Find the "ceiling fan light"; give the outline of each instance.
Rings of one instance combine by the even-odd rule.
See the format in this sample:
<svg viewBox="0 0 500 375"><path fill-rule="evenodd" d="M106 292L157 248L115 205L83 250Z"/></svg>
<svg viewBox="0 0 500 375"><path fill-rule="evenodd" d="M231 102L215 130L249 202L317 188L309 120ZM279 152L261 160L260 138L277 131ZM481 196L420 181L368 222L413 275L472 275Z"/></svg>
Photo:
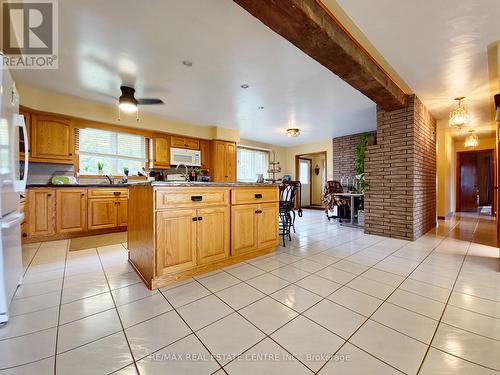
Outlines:
<svg viewBox="0 0 500 375"><path fill-rule="evenodd" d="M130 113L138 111L137 110L137 103L133 100L129 98L124 97L120 97L119 103L119 107L122 111Z"/></svg>
<svg viewBox="0 0 500 375"><path fill-rule="evenodd" d="M300 134L300 129L296 128L289 128L286 130L288 138L289 137L298 137Z"/></svg>

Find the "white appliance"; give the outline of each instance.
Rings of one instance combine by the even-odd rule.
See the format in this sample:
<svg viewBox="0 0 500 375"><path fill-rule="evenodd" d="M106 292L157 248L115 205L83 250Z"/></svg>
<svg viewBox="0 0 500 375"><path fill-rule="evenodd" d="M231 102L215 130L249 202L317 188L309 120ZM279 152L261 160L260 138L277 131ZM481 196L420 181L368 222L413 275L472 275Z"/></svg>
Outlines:
<svg viewBox="0 0 500 375"><path fill-rule="evenodd" d="M19 97L9 71L0 65L0 206L0 324L8 321L8 308L17 288L22 281L23 270L22 261L21 234L20 225L25 215L18 212L19 207L20 193L25 190L26 185L28 162L28 150L25 151L24 173L20 174L19 151L19 137L22 136L27 146L27 134L23 116L19 115ZM4 58L1 52L0 58Z"/></svg>
<svg viewBox="0 0 500 375"><path fill-rule="evenodd" d="M195 150L176 148L170 148L170 165L176 165L183 164L187 166L201 166L201 153L199 150Z"/></svg>

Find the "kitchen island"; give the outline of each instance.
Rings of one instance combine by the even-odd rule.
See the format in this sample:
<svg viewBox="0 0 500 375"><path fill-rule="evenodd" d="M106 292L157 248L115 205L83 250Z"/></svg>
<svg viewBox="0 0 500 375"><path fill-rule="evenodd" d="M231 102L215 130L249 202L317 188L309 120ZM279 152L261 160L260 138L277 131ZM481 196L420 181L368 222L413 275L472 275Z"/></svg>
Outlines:
<svg viewBox="0 0 500 375"><path fill-rule="evenodd" d="M279 214L279 190L278 185L234 183L183 183L154 182L129 185L129 200L128 237L129 261L146 285L151 289L162 287L179 280L217 269L265 254L275 249L279 242L278 218Z"/></svg>

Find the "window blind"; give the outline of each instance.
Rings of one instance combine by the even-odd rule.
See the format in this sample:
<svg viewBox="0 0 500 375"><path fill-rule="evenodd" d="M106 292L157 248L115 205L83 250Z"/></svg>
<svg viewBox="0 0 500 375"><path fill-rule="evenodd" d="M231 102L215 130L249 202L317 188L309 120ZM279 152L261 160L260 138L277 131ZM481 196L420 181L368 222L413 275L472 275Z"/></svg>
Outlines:
<svg viewBox="0 0 500 375"><path fill-rule="evenodd" d="M251 149L243 147L238 147L237 154L237 180L241 182L256 182L258 174L263 174L266 178L269 165L269 151L255 149Z"/></svg>

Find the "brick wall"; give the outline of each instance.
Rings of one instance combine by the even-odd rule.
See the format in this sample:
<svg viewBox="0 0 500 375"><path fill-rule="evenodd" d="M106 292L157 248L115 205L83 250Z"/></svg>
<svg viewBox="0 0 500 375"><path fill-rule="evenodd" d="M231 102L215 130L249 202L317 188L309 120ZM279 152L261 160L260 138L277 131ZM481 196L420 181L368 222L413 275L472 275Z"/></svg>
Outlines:
<svg viewBox="0 0 500 375"><path fill-rule="evenodd" d="M358 143L361 133L341 137L333 138L333 180L340 181L341 176L354 176L355 172L354 168L355 164L355 149Z"/></svg>
<svg viewBox="0 0 500 375"><path fill-rule="evenodd" d="M368 146L365 163L365 177L369 186L365 196L365 232L384 236L414 240L435 226L436 216L436 122L417 97L411 96L405 109L387 112L377 108L377 145Z"/></svg>

